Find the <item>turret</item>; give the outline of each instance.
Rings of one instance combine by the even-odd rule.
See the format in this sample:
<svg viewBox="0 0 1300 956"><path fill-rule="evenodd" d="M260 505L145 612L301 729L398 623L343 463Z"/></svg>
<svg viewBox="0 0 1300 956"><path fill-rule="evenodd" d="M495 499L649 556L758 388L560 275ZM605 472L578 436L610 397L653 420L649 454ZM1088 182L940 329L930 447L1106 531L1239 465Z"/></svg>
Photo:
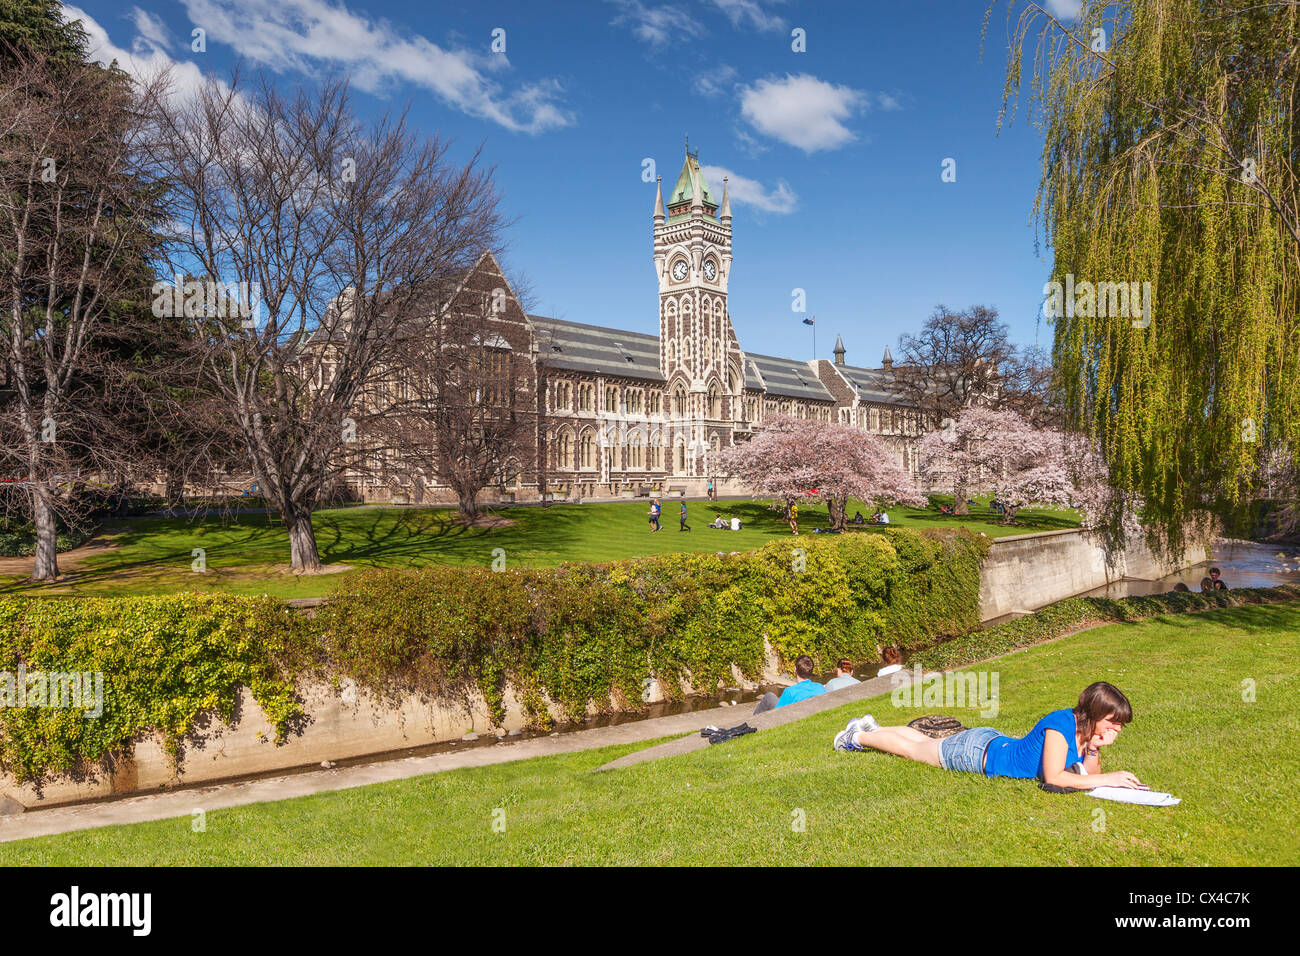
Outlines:
<svg viewBox="0 0 1300 956"><path fill-rule="evenodd" d="M833 351L835 358L835 364L841 366L845 366L845 357L846 351L843 344L841 336L837 333L837 337L835 347Z"/></svg>

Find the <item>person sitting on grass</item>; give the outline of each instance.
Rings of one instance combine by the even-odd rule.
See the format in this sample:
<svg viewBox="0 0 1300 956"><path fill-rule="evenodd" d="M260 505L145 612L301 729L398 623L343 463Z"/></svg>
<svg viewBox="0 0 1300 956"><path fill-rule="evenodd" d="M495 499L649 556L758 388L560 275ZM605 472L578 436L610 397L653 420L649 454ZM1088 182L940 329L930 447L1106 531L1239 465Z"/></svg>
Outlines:
<svg viewBox="0 0 1300 956"><path fill-rule="evenodd" d="M854 516L851 520L850 523L858 525L865 525L865 519L860 511L856 511Z"/></svg>
<svg viewBox="0 0 1300 956"><path fill-rule="evenodd" d="M1172 588L1176 592L1186 592L1190 593L1188 586L1185 583L1179 582Z"/></svg>
<svg viewBox="0 0 1300 956"><path fill-rule="evenodd" d="M814 663L811 657L805 654L797 657L795 661L795 674L800 680L796 683L786 687L779 698L772 692L765 694L754 711L756 715L775 708L784 706L826 693L826 687L812 679Z"/></svg>
<svg viewBox="0 0 1300 956"><path fill-rule="evenodd" d="M1214 581L1211 577L1207 576L1201 579L1200 586L1201 593L1210 593L1217 590Z"/></svg>
<svg viewBox="0 0 1300 956"><path fill-rule="evenodd" d="M858 679L853 676L854 665L848 658L841 658L836 665L833 678L824 685L826 692L830 692L861 683Z"/></svg>
<svg viewBox="0 0 1300 956"><path fill-rule="evenodd" d="M1221 572L1219 568L1215 567L1210 569L1210 577L1214 584L1214 588L1217 590L1229 590L1225 582L1220 579Z"/></svg>
<svg viewBox="0 0 1300 956"><path fill-rule="evenodd" d="M714 529L729 529L729 524L728 523L721 514L716 514L713 522L708 525L709 528Z"/></svg>
<svg viewBox="0 0 1300 956"><path fill-rule="evenodd" d="M885 665L879 669L876 676L887 676L895 673L903 669L901 652L898 647L888 646L882 650L882 659Z"/></svg>
<svg viewBox="0 0 1300 956"><path fill-rule="evenodd" d="M1100 772L1099 748L1112 744L1133 715L1130 703L1121 690L1106 682L1095 682L1083 690L1074 708L1055 711L1042 718L1024 738L1012 738L987 727L972 728L941 739L932 738L908 726L881 727L870 714L851 721L832 741L838 751L863 751L873 749L950 770L982 774L989 777L1036 778L1051 786L1083 790L1104 786L1147 789L1130 771ZM1082 764L1083 774L1069 770L1077 764Z"/></svg>

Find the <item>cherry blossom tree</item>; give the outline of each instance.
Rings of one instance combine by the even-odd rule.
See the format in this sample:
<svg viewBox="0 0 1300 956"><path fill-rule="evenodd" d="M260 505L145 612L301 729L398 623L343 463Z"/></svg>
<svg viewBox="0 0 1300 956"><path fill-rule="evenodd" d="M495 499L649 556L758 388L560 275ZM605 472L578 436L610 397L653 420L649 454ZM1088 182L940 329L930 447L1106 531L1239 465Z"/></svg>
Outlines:
<svg viewBox="0 0 1300 956"><path fill-rule="evenodd" d="M978 485L987 486L1004 509L1001 524L1014 524L1017 512L1030 503L1069 506L1079 498L1083 469L1071 466L1072 450L1079 451L1058 429L1035 428L1016 412L973 406L960 413L947 428L926 434L920 442L919 453L922 475L933 482L960 488ZM1104 464L1098 459L1087 466L1104 477Z"/></svg>
<svg viewBox="0 0 1300 956"><path fill-rule="evenodd" d="M771 419L751 440L723 449L718 458L720 470L742 480L756 494L773 496L789 505L811 495L827 502L831 527L840 531L845 526L847 503L851 497L876 506L898 504L922 505L926 502L892 450L879 439L846 425L782 417Z"/></svg>

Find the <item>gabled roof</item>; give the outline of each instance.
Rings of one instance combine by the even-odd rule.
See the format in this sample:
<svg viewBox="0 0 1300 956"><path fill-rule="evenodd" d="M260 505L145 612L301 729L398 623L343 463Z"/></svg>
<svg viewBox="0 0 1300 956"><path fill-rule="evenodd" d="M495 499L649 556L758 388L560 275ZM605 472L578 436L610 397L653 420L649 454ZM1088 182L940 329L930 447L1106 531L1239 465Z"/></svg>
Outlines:
<svg viewBox="0 0 1300 956"><path fill-rule="evenodd" d="M536 330L539 362L555 368L637 378L658 382L664 381L659 364L659 340L657 336L601 327L529 314L528 318Z"/></svg>
<svg viewBox="0 0 1300 956"><path fill-rule="evenodd" d="M872 369L843 365L835 365L835 369L842 375L855 390L860 401L865 401L898 404L904 404L903 399L892 390L892 372L882 369Z"/></svg>
<svg viewBox="0 0 1300 956"><path fill-rule="evenodd" d="M807 362L746 352L747 368L746 387L759 387L757 382L750 384L752 380L747 363L753 362L769 395L833 402L834 398L821 382Z"/></svg>

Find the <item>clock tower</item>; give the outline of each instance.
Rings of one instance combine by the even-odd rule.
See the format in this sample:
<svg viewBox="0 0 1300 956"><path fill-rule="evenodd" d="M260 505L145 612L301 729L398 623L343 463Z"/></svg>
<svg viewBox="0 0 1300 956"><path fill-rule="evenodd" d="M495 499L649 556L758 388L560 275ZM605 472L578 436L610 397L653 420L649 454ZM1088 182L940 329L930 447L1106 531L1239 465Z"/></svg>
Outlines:
<svg viewBox="0 0 1300 956"><path fill-rule="evenodd" d="M659 289L660 366L666 381L666 410L674 428L671 471L679 476L710 476L709 459L715 449L731 442L731 423L740 418L743 383L743 357L726 307L732 256L732 220L726 180L720 205L709 190L699 166L698 153L687 149L682 169L666 200L659 181L653 217L653 254Z"/></svg>

